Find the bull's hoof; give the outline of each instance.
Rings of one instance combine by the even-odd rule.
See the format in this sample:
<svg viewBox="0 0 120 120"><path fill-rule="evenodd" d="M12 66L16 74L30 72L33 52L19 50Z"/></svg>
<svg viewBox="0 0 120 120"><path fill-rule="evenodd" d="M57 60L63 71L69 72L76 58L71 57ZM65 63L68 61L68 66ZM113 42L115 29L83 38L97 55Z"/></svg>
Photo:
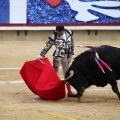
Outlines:
<svg viewBox="0 0 120 120"><path fill-rule="evenodd" d="M78 98L80 96L78 94L72 95L68 94L68 97Z"/></svg>

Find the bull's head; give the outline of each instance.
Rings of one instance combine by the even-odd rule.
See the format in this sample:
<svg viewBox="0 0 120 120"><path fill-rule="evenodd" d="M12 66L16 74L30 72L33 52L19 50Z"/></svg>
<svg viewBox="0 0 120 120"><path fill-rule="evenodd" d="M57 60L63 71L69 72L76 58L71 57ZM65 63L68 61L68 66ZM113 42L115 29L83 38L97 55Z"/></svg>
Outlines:
<svg viewBox="0 0 120 120"><path fill-rule="evenodd" d="M78 98L79 100L85 90L86 86L85 88L86 84L83 76L79 75L78 75L72 70L71 70L66 72L65 81L67 82L75 88L78 93Z"/></svg>

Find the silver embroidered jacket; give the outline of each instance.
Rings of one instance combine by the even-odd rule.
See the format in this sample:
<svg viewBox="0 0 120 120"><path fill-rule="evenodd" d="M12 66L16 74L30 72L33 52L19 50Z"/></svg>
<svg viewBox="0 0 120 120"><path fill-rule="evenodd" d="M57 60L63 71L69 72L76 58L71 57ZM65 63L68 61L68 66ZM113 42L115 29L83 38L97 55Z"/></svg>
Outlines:
<svg viewBox="0 0 120 120"><path fill-rule="evenodd" d="M55 31L54 34L49 37L49 41L47 42L45 47L44 48L41 52L40 54L43 58L52 46L53 45L55 45L56 49L53 54L53 56L58 57L64 57L65 54L68 54L68 58L69 56L74 54L74 46L73 37L72 39L73 34L72 31L64 30L64 34L65 38L64 38L57 36L57 34Z"/></svg>

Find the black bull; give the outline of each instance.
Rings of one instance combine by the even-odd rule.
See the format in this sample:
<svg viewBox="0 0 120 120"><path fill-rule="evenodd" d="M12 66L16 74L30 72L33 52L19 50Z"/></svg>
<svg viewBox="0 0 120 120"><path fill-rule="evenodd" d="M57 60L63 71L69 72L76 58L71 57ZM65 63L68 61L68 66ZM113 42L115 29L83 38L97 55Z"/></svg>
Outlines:
<svg viewBox="0 0 120 120"><path fill-rule="evenodd" d="M70 67L66 73L66 81L75 88L78 93L77 94L79 99L82 96L85 89L92 85L95 85L99 87L103 87L107 85L108 84L110 84L112 88L113 92L115 92L120 100L120 95L117 84L117 80L119 80L120 78L120 48L113 47L113 46L104 45L102 46L90 49L82 53L76 57ZM100 69L95 60L95 50L96 50L100 58L113 70L111 71L105 67L105 66L101 64L101 65L103 68L105 73Z"/></svg>

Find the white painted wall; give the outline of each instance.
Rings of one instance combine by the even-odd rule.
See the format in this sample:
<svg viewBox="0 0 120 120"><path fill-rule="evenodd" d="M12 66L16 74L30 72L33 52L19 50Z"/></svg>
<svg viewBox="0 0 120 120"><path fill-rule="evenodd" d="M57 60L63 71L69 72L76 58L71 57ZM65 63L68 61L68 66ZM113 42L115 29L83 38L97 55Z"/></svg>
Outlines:
<svg viewBox="0 0 120 120"><path fill-rule="evenodd" d="M35 31L36 30L27 31L27 35L25 37L25 32L23 31L21 31L20 30L19 35L17 35L17 31L15 30L4 30L0 31L0 40L43 40L47 41L49 36L53 33L53 30L42 30L44 31L40 30L39 32L39 30ZM73 30L74 34L74 40L80 40L84 41L91 40L98 40L96 41L103 40L111 41L116 40L120 40L120 30L99 30L97 31L97 35L96 35L94 30L91 30L89 35L88 36L88 31L86 30Z"/></svg>

